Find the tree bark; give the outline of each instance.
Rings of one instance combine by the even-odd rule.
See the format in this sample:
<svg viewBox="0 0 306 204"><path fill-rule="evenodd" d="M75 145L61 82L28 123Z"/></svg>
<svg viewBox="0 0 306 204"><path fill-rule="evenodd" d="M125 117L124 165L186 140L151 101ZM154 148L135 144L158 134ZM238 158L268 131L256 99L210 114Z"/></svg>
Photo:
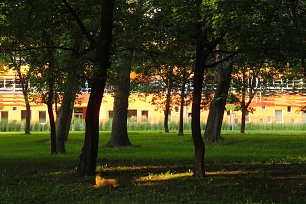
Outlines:
<svg viewBox="0 0 306 204"><path fill-rule="evenodd" d="M207 36L203 33L202 28L202 24L200 21L200 13L202 2L202 0L196 0L196 30L197 34L196 45L196 59L194 73L193 82L193 86L192 117L191 122L192 136L195 149L194 156L194 177L204 177L205 175L204 161L205 147L203 139L201 134L200 119L200 112L202 89L202 83L204 79L204 75L203 77L205 66L205 62L207 58L207 55L205 55L205 51L207 39Z"/></svg>
<svg viewBox="0 0 306 204"><path fill-rule="evenodd" d="M181 88L181 92L180 96L181 94L180 105L180 110L179 123L179 127L178 136L183 136L184 134L184 110L185 94L185 87L186 83L185 81L187 80L183 79ZM184 75L183 77L185 77Z"/></svg>
<svg viewBox="0 0 306 204"><path fill-rule="evenodd" d="M87 107L86 121L85 138L84 145L81 152L80 156L80 160L78 168L78 173L82 176L95 174L97 158L98 154L99 130L99 113L104 91L106 80L107 71L110 66L110 49L112 40L113 18L114 0L102 0L101 19L101 28L103 28L100 32L98 40L96 49L95 64L95 77L93 80L92 88Z"/></svg>
<svg viewBox="0 0 306 204"><path fill-rule="evenodd" d="M232 65L231 65L227 68L222 68L218 73L218 83L214 98L210 105L210 108L206 126L204 135L205 141L209 143L213 143L222 140L221 134L221 130L226 103L229 89L230 85L232 69Z"/></svg>
<svg viewBox="0 0 306 204"><path fill-rule="evenodd" d="M115 91L114 102L114 112L112 124L112 130L111 137L109 141L108 145L112 147L127 146L131 145L128 135L127 125L128 109L128 100L130 92L130 73L132 62L133 54L133 50L126 50L121 57L121 64L118 71L118 75L119 83Z"/></svg>
<svg viewBox="0 0 306 204"><path fill-rule="evenodd" d="M67 79L65 83L65 88L62 101L61 108L57 123L57 130L56 137L57 141L56 145L57 153L66 153L65 146L65 142L67 141L70 127L73 109L75 99L79 86L78 76L80 67L80 58L79 49L80 51L81 38L80 34L76 33L74 41L74 48L71 54L70 61L68 67Z"/></svg>
<svg viewBox="0 0 306 204"><path fill-rule="evenodd" d="M32 124L30 124L31 120L31 109L29 101L27 96L24 96L26 107L26 119L25 130L25 134L30 134L31 129L30 125Z"/></svg>
<svg viewBox="0 0 306 204"><path fill-rule="evenodd" d="M169 128L168 124L170 111L171 93L170 88L168 88L167 91L166 97L166 101L164 113L164 129L165 133L169 133Z"/></svg>
<svg viewBox="0 0 306 204"><path fill-rule="evenodd" d="M191 123L192 129L192 136L195 149L194 156L194 176L199 177L205 177L204 160L205 148L203 139L201 134L200 119L200 115L201 95L202 91L203 71L201 74L201 68L198 63L195 68L196 68L193 85L194 84L193 96L192 109L192 119Z"/></svg>
<svg viewBox="0 0 306 204"><path fill-rule="evenodd" d="M245 126L246 118L247 108L245 107L241 107L242 116L241 117L241 124L240 133L244 134L245 132Z"/></svg>

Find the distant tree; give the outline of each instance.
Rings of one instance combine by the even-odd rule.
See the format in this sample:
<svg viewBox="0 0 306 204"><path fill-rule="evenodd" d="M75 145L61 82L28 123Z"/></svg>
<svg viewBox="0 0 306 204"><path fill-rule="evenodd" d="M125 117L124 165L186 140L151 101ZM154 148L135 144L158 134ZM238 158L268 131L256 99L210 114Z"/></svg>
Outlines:
<svg viewBox="0 0 306 204"><path fill-rule="evenodd" d="M233 67L232 63L226 63L226 65L223 65L219 66L217 78L218 78L218 82L214 96L213 100L211 101L210 106L208 117L204 134L205 141L209 143L213 143L222 139L221 134L221 129L225 107L227 101L228 93L230 87L231 77Z"/></svg>
<svg viewBox="0 0 306 204"><path fill-rule="evenodd" d="M32 76L32 69L31 65L26 65L23 61L24 56L22 54L18 54L14 56L13 55L12 63L13 61L12 66L15 71L16 71L17 75L17 83L21 85L23 95L26 107L25 127L24 132L25 130L25 134L30 134L31 128L31 115L30 96L30 83ZM21 52L16 52L19 53L23 53Z"/></svg>
<svg viewBox="0 0 306 204"><path fill-rule="evenodd" d="M117 2L118 9L116 10L114 19L117 26L115 26L114 33L116 33L113 41L115 45L116 49L115 51L116 53L113 60L114 62L112 67L116 75L115 80L113 115L111 136L108 145L113 147L122 146L130 146L131 144L128 135L127 125L128 111L128 101L130 93L130 75L131 69L133 65L134 55L136 49L141 42L141 37L137 31L141 22L142 14L142 3L137 1Z"/></svg>

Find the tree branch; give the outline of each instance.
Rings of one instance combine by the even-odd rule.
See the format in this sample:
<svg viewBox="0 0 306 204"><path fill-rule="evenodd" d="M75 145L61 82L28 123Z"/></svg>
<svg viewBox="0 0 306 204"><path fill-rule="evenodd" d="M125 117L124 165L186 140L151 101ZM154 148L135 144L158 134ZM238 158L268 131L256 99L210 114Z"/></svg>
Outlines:
<svg viewBox="0 0 306 204"><path fill-rule="evenodd" d="M62 1L66 7L72 15L76 21L84 35L86 36L90 43L91 44L93 45L96 44L96 41L90 33L91 32L88 32L85 26L81 20L79 16L76 11L75 11L67 0L62 0Z"/></svg>
<svg viewBox="0 0 306 204"><path fill-rule="evenodd" d="M205 65L205 68L211 68L217 65L226 61L236 55L238 52L236 52L232 53L231 55L229 55L221 60L220 60L216 62L211 64Z"/></svg>
<svg viewBox="0 0 306 204"><path fill-rule="evenodd" d="M0 51L2 52L6 52L21 51L37 50L40 49L54 49L65 50L69 50L69 51L73 50L73 48L69 48L60 46L40 46L36 47L20 48L15 48L17 49L11 48L6 48L2 46L1 48L0 46Z"/></svg>

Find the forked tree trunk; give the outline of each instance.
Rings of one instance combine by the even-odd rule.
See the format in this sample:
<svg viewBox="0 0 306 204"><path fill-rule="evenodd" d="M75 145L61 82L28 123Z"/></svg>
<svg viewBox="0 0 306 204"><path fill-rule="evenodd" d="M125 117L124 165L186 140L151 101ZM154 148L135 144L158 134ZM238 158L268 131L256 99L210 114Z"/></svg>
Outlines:
<svg viewBox="0 0 306 204"><path fill-rule="evenodd" d="M119 83L115 91L114 102L114 112L112 124L112 131L110 139L108 145L112 147L127 146L131 145L128 135L127 125L128 109L128 102L130 91L130 73L132 62L133 55L133 51L129 50L130 51L125 51L121 57L121 65L119 69L118 74Z"/></svg>
<svg viewBox="0 0 306 204"><path fill-rule="evenodd" d="M83 148L80 156L80 160L78 168L78 173L82 176L95 174L98 153L99 133L99 116L100 108L103 96L106 80L107 71L110 66L110 48L112 40L113 18L113 12L115 0L102 0L101 11L101 28L103 28L100 32L99 39L97 44L95 60L95 69L96 73L93 82L91 92L88 103L87 107L86 122L85 139Z"/></svg>
<svg viewBox="0 0 306 204"><path fill-rule="evenodd" d="M219 71L218 74L218 83L214 98L210 105L210 108L206 126L204 136L205 140L209 143L213 143L222 140L221 133L221 131L223 119L228 93L230 85L232 69L232 65L231 64L228 68L224 68Z"/></svg>
<svg viewBox="0 0 306 204"><path fill-rule="evenodd" d="M81 57L79 53L81 41L81 37L79 33L75 33L74 48L71 54L70 58L70 62L68 66L67 80L66 81L61 108L57 123L57 153L66 153L65 146L65 142L67 141L70 127L75 98L78 90L79 84L78 78L80 66L80 57Z"/></svg>

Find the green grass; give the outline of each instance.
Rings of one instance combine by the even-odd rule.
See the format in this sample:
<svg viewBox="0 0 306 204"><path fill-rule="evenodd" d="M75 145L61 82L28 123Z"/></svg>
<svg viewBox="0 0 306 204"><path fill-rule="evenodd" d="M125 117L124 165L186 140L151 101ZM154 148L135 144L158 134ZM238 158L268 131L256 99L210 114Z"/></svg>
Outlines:
<svg viewBox="0 0 306 204"><path fill-rule="evenodd" d="M66 145L67 155L50 155L49 136L47 132L36 133L26 136L21 133L14 133L8 132L0 134L0 203L123 203L306 203L306 132L296 132L284 131L280 132L250 131L244 135L238 134L234 131L227 131L223 133L224 140L216 144L206 145L206 169L207 175L204 179L192 178L193 160L193 145L190 133L182 137L177 136L176 133L165 134L158 131L148 131L142 132L136 131L129 134L133 146L128 148L111 148L105 147L111 132L101 132L99 151L98 169L102 171L106 178L117 178L121 186L115 189L107 188L93 189L94 177L79 178L75 174L75 168L77 164L84 137L84 132L74 132L70 134L69 139Z"/></svg>

